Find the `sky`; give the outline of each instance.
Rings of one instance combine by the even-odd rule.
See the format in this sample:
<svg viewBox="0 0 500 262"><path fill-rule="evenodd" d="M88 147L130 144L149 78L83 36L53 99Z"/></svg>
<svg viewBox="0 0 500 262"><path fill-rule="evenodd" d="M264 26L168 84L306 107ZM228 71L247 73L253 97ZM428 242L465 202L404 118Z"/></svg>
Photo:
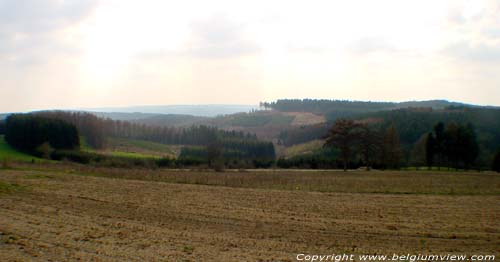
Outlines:
<svg viewBox="0 0 500 262"><path fill-rule="evenodd" d="M378 101L397 101L441 99L486 105L500 105L500 0L422 0L416 1L394 0L356 0L348 1L326 0L293 1L269 0L262 1L218 0L204 1L132 0L0 0L0 112L27 111L41 109L109 107L137 105L198 104L252 104L284 98L312 98Z"/></svg>

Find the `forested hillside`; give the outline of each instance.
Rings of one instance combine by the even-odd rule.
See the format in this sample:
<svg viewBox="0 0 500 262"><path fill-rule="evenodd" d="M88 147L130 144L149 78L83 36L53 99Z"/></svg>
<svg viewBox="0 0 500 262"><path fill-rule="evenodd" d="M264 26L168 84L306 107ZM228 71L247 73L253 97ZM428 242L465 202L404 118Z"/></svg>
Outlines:
<svg viewBox="0 0 500 262"><path fill-rule="evenodd" d="M310 112L315 114L324 115L329 121L333 121L338 118L348 117L364 113L413 107L440 109L443 109L449 106L462 106L466 104L442 100L416 101L411 101L398 103L392 102L379 102L361 101L339 100L329 100L323 99L319 100L313 99L282 99L275 102L264 102L260 103L261 107L268 109L272 109L284 112Z"/></svg>
<svg viewBox="0 0 500 262"><path fill-rule="evenodd" d="M385 110L371 113L359 114L348 117L357 123L367 125L382 135L376 140L383 142L383 134L389 130L393 130L397 135L395 143L399 144L400 149L398 162L405 166L414 164L425 165L425 148L428 134L433 132L437 124L441 123L446 129L455 130L458 137L472 132L478 144L478 155L474 159L474 163L485 168L489 168L495 153L500 146L500 109L479 107L451 106L444 109L420 108L410 108L391 110ZM279 139L279 145L290 146L325 138L329 129L333 123L322 125L315 125L286 130L281 133ZM451 150L455 153L466 146L460 146L455 150ZM456 138L466 144L465 138ZM313 161L318 161L324 158L319 156ZM458 158L450 153L450 159ZM304 161L303 157L300 161L295 158L294 162ZM290 164L281 161L282 165ZM467 151L459 154L466 155ZM321 152L319 147L316 152Z"/></svg>
<svg viewBox="0 0 500 262"><path fill-rule="evenodd" d="M356 118L359 119L376 119L383 126L394 124L400 133L402 143L408 144L416 142L421 135L431 130L436 123L441 122L447 123L452 122L459 124L465 124L470 123L475 127L478 133L480 142L488 148L493 148L500 145L500 109L484 108L454 107L450 107L442 110L399 109L399 110L384 111L368 114Z"/></svg>
<svg viewBox="0 0 500 262"><path fill-rule="evenodd" d="M278 161L280 167L308 166L333 168L340 166L338 151L321 147L336 119L353 119L356 123L368 126L379 134L379 139L382 143L386 133L392 130L391 141L400 145L399 161L401 166L409 166L417 163L422 164L422 152L423 144L439 122L447 128L457 126L458 134L473 133L478 145L478 157L474 159L476 164L487 167L500 146L500 108L476 106L442 100L420 101L396 103L388 102L370 102L335 100L306 100L279 100L275 102L260 104L266 110L261 110L214 117L200 117L188 115L170 115L135 113L118 113L118 114L58 111L43 111L32 114L47 119L57 119L72 124L85 139L85 143L100 152L106 152L107 142L109 138L147 141L175 146L179 156L190 161L200 162L212 154L221 156L231 163L244 159L245 164L255 160L254 166L263 163L267 166L275 159L276 152L289 162L282 160ZM351 161L358 161L353 166L362 165L364 160L358 155ZM5 133L5 121L0 121L0 134ZM99 117L98 115L109 115L122 120ZM391 163L380 166L396 166ZM144 153L148 150L138 149Z"/></svg>
<svg viewBox="0 0 500 262"><path fill-rule="evenodd" d="M46 111L34 113L37 116L52 119L63 120L76 126L81 135L85 137L85 141L93 148L101 149L106 147L106 140L110 137L117 138L136 139L149 141L172 145L197 146L207 147L215 142L225 154L244 158L264 160L267 162L274 160L275 156L274 148L271 142L259 141L255 135L241 131L225 131L212 126L206 126L202 125L183 128L155 126L115 120L99 118L93 114L84 112Z"/></svg>

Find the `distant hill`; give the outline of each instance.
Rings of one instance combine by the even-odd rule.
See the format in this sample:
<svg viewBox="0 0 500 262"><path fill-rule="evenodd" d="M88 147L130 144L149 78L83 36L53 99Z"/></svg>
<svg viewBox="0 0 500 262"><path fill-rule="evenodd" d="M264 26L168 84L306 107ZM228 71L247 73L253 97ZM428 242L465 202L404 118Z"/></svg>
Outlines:
<svg viewBox="0 0 500 262"><path fill-rule="evenodd" d="M89 112L95 115L102 118L108 118L114 120L127 121L129 122L143 124L152 126L171 127L186 127L199 124L203 124L205 120L206 121L213 118L207 117L198 116L179 114L164 114L142 113L134 112L136 113L112 112Z"/></svg>
<svg viewBox="0 0 500 262"><path fill-rule="evenodd" d="M11 114L7 113L3 113L1 114L0 115L0 120L4 120L6 117L7 119L7 116Z"/></svg>
<svg viewBox="0 0 500 262"><path fill-rule="evenodd" d="M488 107L472 105L444 100L438 100L397 102L380 102L337 100L320 100L306 99L302 100L284 99L269 103L261 103L263 110L251 110L247 112L243 112L214 116L203 116L187 114L164 114L140 112L131 113L121 112L100 112L95 114L100 116L107 117L117 120L123 120L152 126L173 127L188 127L194 125L203 125L214 126L226 130L244 131L255 134L261 139L272 141L281 140L284 146L289 146L317 139L324 135L332 122L341 117L362 118L369 114L379 114L371 116L378 116L383 113L401 109L409 109L416 112L424 112L435 111L429 115L437 116L434 120L444 117L436 111L454 108L466 108L495 109L495 107ZM158 107L166 109L185 108L182 110L200 110L208 108L217 109L225 106L201 106L172 106ZM426 128L435 123L427 123ZM411 137L409 142L417 138ZM132 108L137 111L141 108Z"/></svg>
<svg viewBox="0 0 500 262"><path fill-rule="evenodd" d="M162 114L145 113L137 112L130 113L120 112L90 112L93 114L99 117L104 118L108 118L113 120L128 121L133 121L138 120L145 119L157 116Z"/></svg>
<svg viewBox="0 0 500 262"><path fill-rule="evenodd" d="M135 119L130 122L132 122L149 125L156 126L161 126L166 127L164 126L175 127L186 127L198 124L203 124L203 122L211 118L207 117L195 116L191 115L169 114L156 114L148 117Z"/></svg>
<svg viewBox="0 0 500 262"><path fill-rule="evenodd" d="M407 108L419 108L442 109L449 107L468 107L495 108L495 107L471 105L463 103L444 100L413 101L401 102L382 102L360 101L339 100L293 99L283 99L272 102L264 102L259 104L263 107L283 112L308 112L325 116L326 119L332 121L341 117L348 117L361 114L375 112Z"/></svg>
<svg viewBox="0 0 500 262"><path fill-rule="evenodd" d="M160 114L167 114L190 115L197 116L214 117L214 116L231 114L243 112L248 112L259 108L257 105L160 105L158 106L143 106L121 107L98 108L84 109L84 111L112 113L137 113Z"/></svg>

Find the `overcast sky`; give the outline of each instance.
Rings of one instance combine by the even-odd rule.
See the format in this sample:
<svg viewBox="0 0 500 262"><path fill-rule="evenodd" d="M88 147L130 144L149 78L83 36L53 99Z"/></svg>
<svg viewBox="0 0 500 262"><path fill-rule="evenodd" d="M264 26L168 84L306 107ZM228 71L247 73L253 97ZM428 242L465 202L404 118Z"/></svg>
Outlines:
<svg viewBox="0 0 500 262"><path fill-rule="evenodd" d="M0 111L23 111L37 109L140 105L185 104L251 104L283 98L313 98L388 101L443 99L479 104L500 105L500 0L443 0L339 1L333 0L285 1L187 0L179 1L143 0L139 1L47 0L0 0Z"/></svg>

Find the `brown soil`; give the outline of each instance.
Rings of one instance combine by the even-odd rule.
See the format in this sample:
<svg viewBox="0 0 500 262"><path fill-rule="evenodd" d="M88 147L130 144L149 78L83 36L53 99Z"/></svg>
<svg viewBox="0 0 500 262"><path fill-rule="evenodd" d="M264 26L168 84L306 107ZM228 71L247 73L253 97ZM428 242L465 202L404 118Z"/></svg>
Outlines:
<svg viewBox="0 0 500 262"><path fill-rule="evenodd" d="M295 261L296 253L317 253L321 254L344 253L354 254L377 253L441 253L500 254L500 197L496 195L441 195L419 194L345 193L329 193L179 184L50 173L39 171L0 170L0 182L21 185L22 191L0 195L0 261L257 261Z"/></svg>

